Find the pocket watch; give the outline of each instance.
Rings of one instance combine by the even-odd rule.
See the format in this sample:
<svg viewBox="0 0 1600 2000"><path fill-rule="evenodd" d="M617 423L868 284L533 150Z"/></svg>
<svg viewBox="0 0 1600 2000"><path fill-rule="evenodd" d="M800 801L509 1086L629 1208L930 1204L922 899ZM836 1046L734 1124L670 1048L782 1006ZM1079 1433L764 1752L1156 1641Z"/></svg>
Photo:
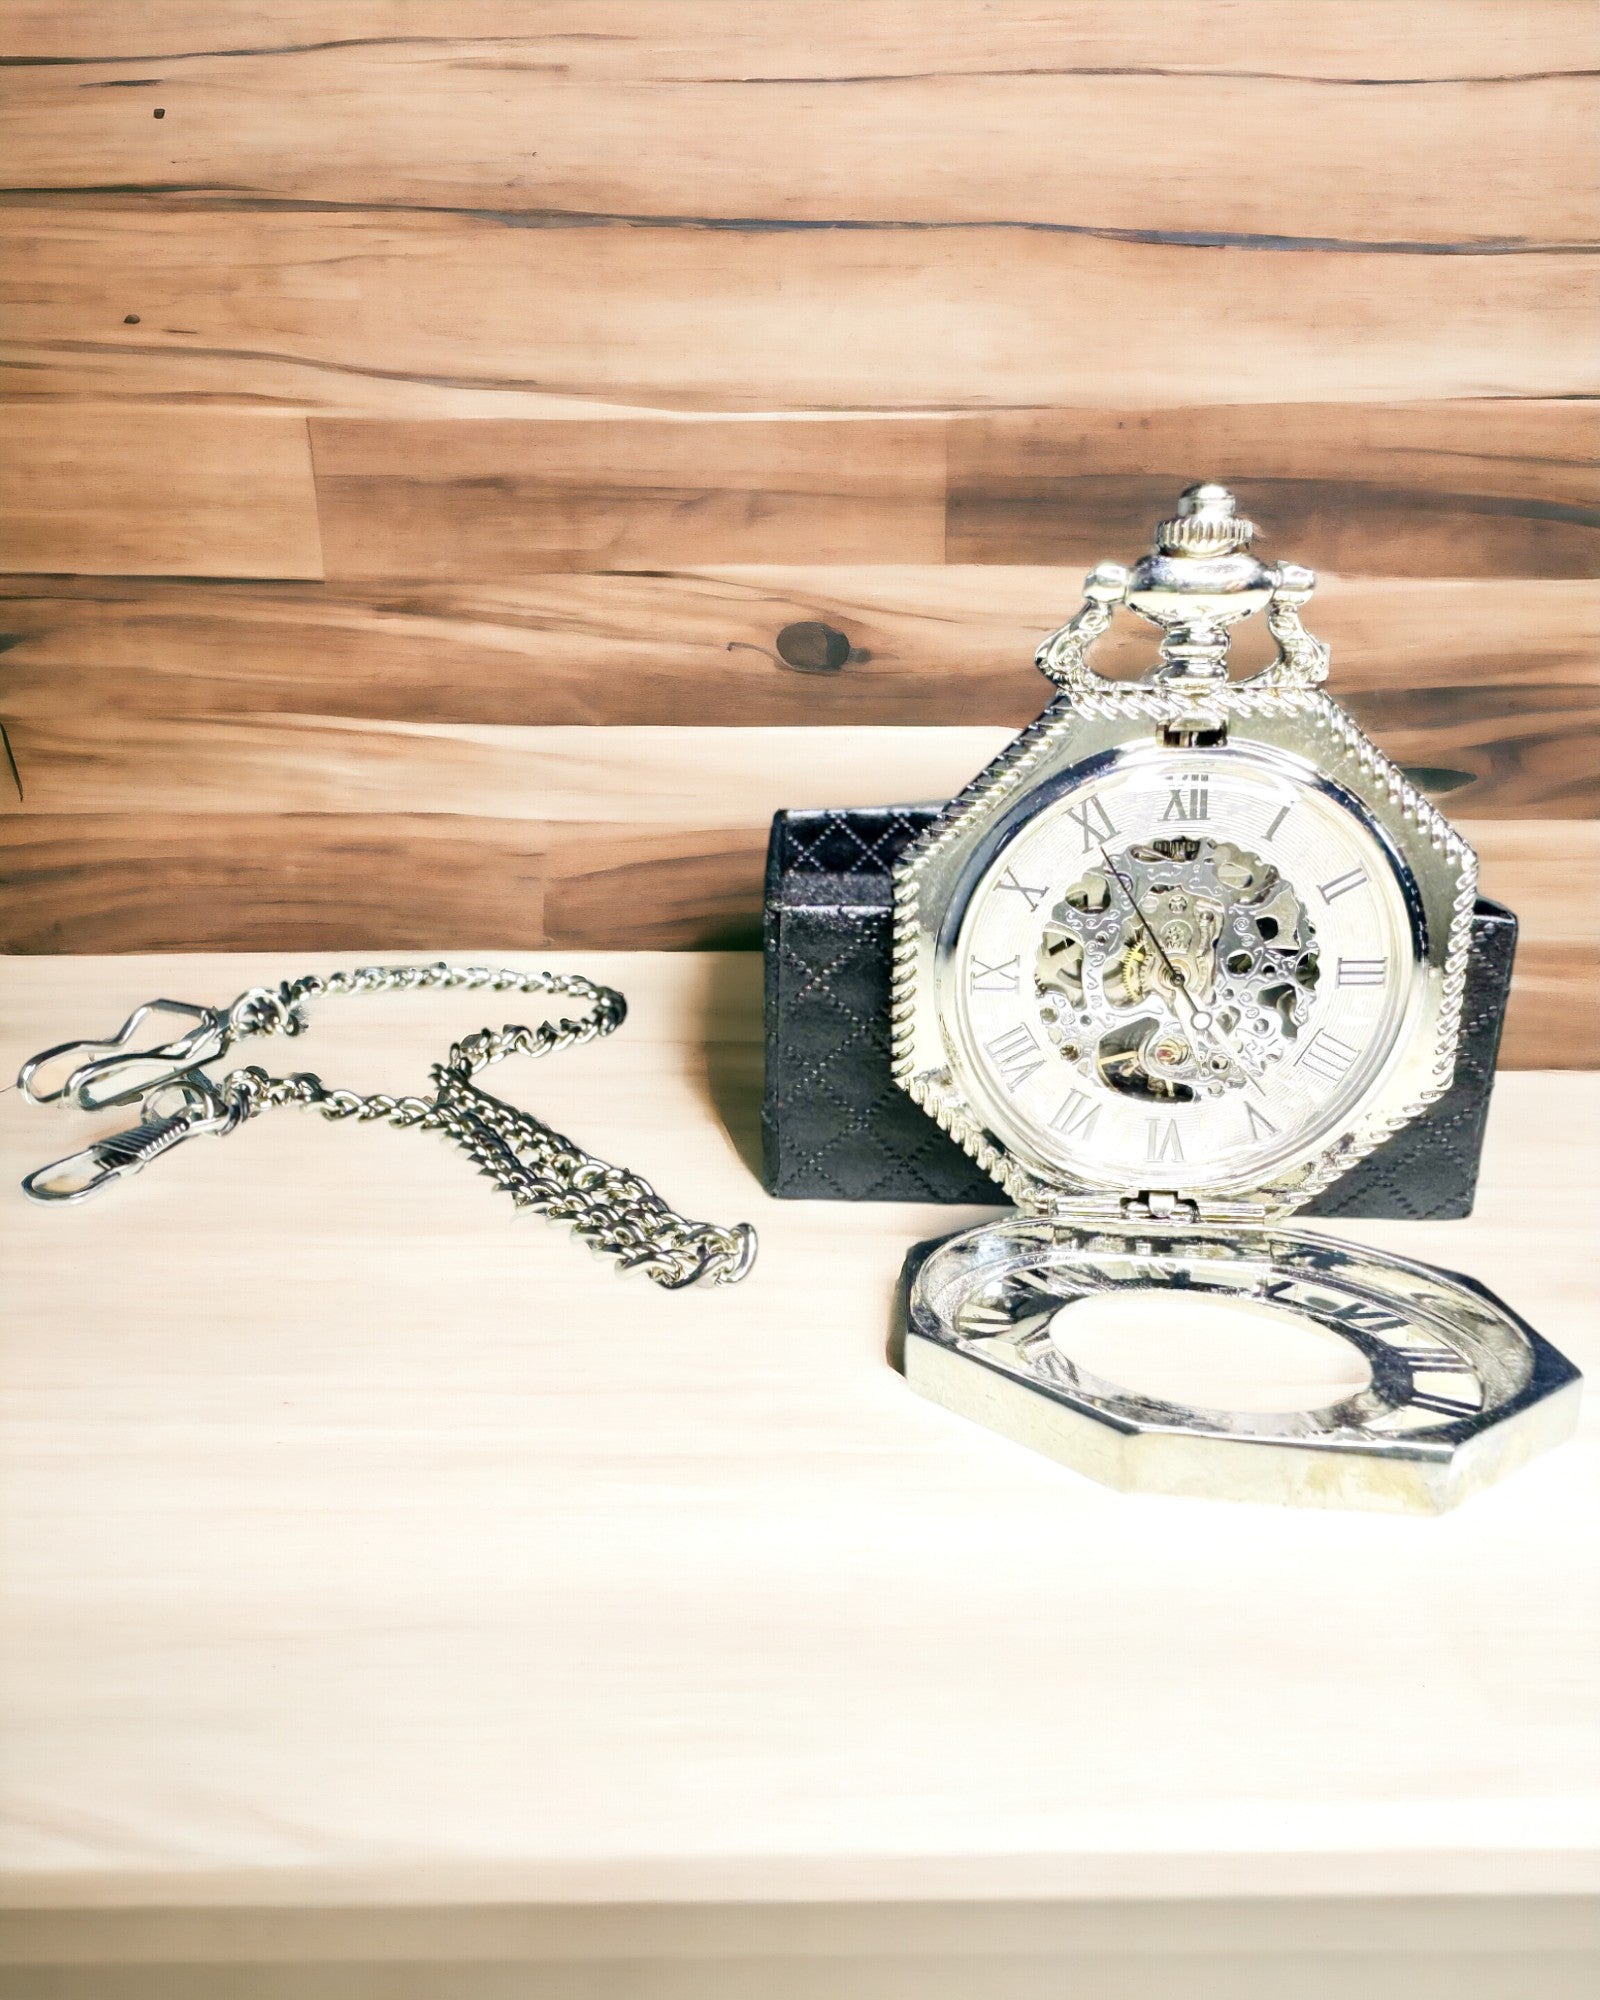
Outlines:
<svg viewBox="0 0 1600 2000"><path fill-rule="evenodd" d="M908 1293L904 1372L928 1396L1111 1484L1150 1490L1437 1512L1567 1434L1576 1418L1578 1371L1502 1302L1471 1280L1293 1225L1294 1212L1439 1098L1454 1074L1477 880L1476 856L1462 837L1323 691L1329 652L1302 624L1313 573L1252 554L1253 528L1221 485L1192 486L1140 561L1091 570L1080 611L1038 649L1037 664L1059 690L1042 715L942 813L896 868L891 1026L895 1080L1005 1189L1020 1213L956 1236L924 1259ZM1065 1316L1090 1296L1137 1293L1159 1314L1180 1290L1290 1314L1349 1343L1371 1379L1327 1407L1262 1413L1187 1407L1095 1377L1072 1358ZM1087 656L1120 604L1160 629L1159 658L1138 682L1102 677ZM1277 646L1276 659L1249 678L1229 678L1230 628L1260 612Z"/></svg>

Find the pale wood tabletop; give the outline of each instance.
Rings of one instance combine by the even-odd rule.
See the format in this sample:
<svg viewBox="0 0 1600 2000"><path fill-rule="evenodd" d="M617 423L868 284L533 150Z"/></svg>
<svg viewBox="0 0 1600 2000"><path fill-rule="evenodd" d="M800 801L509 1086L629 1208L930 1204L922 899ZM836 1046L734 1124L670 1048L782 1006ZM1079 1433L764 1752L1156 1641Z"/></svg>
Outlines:
<svg viewBox="0 0 1600 2000"><path fill-rule="evenodd" d="M759 1225L762 1260L744 1287L673 1295L613 1275L559 1229L516 1211L436 1138L276 1112L226 1139L195 1140L90 1204L49 1214L15 1192L20 1174L115 1125L4 1098L3 1768L6 1900L32 1910L785 1899L1571 1894L1595 1885L1600 1407L1592 1396L1579 1439L1441 1520L1312 1513L1113 1494L916 1399L884 1360L894 1278L907 1246L978 1212L769 1202L751 1171L759 1078L759 962L752 955L556 957L624 988L631 1018L612 1041L495 1074L494 1085L604 1155L638 1166L689 1214ZM1341 1226L1485 1280L1591 1373L1600 1361L1593 1267L1600 1077L1521 1072L1498 1080L1478 1215L1466 1224ZM245 985L307 967L261 956L11 961L5 972L4 1066L71 1034L107 1030L153 993L224 1003ZM416 1089L451 1037L531 1004L472 994L322 1000L303 1041L252 1043L244 1057L369 1088Z"/></svg>

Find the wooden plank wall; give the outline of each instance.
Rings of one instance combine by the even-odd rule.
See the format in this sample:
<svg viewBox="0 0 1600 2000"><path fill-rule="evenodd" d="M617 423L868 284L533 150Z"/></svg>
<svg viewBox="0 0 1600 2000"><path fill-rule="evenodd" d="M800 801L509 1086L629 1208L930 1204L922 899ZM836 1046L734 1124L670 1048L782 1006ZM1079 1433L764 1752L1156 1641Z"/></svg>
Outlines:
<svg viewBox="0 0 1600 2000"><path fill-rule="evenodd" d="M1594 120L1600 13L1585 0L989 0L53 0L0 6L8 132L0 208L6 458L0 707L21 779L0 805L9 879L0 943L12 951L730 943L754 938L766 819L777 806L943 795L1041 704L1030 650L1073 606L1088 561L1133 554L1185 482L1227 478L1266 530L1263 546L1325 572L1313 624L1335 642L1336 685L1392 754L1429 772L1527 926L1511 1060L1600 1062L1593 967L1600 921Z"/></svg>

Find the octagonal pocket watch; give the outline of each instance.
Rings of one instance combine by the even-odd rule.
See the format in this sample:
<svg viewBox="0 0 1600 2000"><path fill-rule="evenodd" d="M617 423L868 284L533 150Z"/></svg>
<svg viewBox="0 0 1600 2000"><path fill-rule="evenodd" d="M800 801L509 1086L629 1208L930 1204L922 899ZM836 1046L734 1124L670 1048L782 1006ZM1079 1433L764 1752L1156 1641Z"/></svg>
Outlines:
<svg viewBox="0 0 1600 2000"><path fill-rule="evenodd" d="M895 1080L1008 1192L1020 1214L958 1235L923 1261L909 1296L904 1368L913 1387L1113 1485L1434 1512L1567 1434L1576 1416L1578 1371L1476 1282L1294 1226L1290 1217L1444 1093L1455 1069L1478 867L1468 844L1323 691L1329 652L1301 624L1314 576L1251 554L1252 528L1220 485L1198 485L1134 567L1098 565L1077 616L1041 646L1036 663L1060 690L1044 713L942 813L896 869L892 1025ZM1357 1349L1366 1385L1320 1408L1245 1412L1178 1405L1096 1378L1071 1357L1063 1316L1090 1297L1140 1293L1157 1314L1181 1291L1295 1315ZM1137 683L1102 677L1086 656L1121 604L1161 629L1157 664ZM1278 656L1249 679L1228 676L1230 627L1263 612Z"/></svg>

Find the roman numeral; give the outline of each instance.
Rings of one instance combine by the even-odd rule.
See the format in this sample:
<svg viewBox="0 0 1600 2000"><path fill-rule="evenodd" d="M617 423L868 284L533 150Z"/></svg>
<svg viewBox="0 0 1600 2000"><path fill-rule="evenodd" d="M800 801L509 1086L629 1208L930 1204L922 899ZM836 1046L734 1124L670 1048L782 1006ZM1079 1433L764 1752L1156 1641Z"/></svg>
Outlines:
<svg viewBox="0 0 1600 2000"><path fill-rule="evenodd" d="M1324 1028L1312 1037L1297 1059L1300 1066L1326 1082L1337 1082L1348 1072L1358 1053L1357 1049L1348 1045Z"/></svg>
<svg viewBox="0 0 1600 2000"><path fill-rule="evenodd" d="M1274 837L1292 808L1292 802L1281 807L1265 830L1264 839L1270 842Z"/></svg>
<svg viewBox="0 0 1600 2000"><path fill-rule="evenodd" d="M1069 1094L1049 1122L1051 1128L1065 1136L1089 1139L1101 1108L1080 1091Z"/></svg>
<svg viewBox="0 0 1600 2000"><path fill-rule="evenodd" d="M1253 1140L1268 1136L1276 1136L1279 1129L1250 1099L1246 1098L1243 1106L1248 1121L1249 1137Z"/></svg>
<svg viewBox="0 0 1600 2000"><path fill-rule="evenodd" d="M1379 1335L1405 1327L1408 1323L1395 1312L1358 1300L1342 1299L1320 1290L1310 1282L1291 1277L1266 1280L1262 1285L1260 1295L1266 1302L1284 1305L1295 1311L1308 1312L1320 1321L1346 1328Z"/></svg>
<svg viewBox="0 0 1600 2000"><path fill-rule="evenodd" d="M1174 1118L1147 1120L1147 1162L1182 1162L1184 1158L1178 1124Z"/></svg>
<svg viewBox="0 0 1600 2000"><path fill-rule="evenodd" d="M1166 809L1162 817L1164 823L1175 819L1181 821L1204 820L1209 818L1209 790L1205 784L1195 784L1188 787L1175 787L1170 789Z"/></svg>
<svg viewBox="0 0 1600 2000"><path fill-rule="evenodd" d="M1117 830L1111 820L1103 803L1097 796L1081 806L1067 805L1066 814L1078 825L1083 836L1083 850L1087 851L1116 836Z"/></svg>
<svg viewBox="0 0 1600 2000"><path fill-rule="evenodd" d="M1405 1328L1407 1321L1394 1311L1360 1301L1347 1301L1330 1309L1325 1308L1322 1317L1339 1325L1381 1337L1397 1330Z"/></svg>
<svg viewBox="0 0 1600 2000"><path fill-rule="evenodd" d="M1044 1066L1044 1058L1030 1029L1023 1023L986 1043L985 1047L992 1056L1006 1086L1013 1092L1029 1077Z"/></svg>
<svg viewBox="0 0 1600 2000"><path fill-rule="evenodd" d="M1035 888L1025 884L1018 879L1013 869L1007 868L996 885L997 890L1007 890L1020 894L1026 901L1030 911L1035 910L1048 893L1044 887Z"/></svg>
<svg viewBox="0 0 1600 2000"><path fill-rule="evenodd" d="M972 992L985 992L1016 991L1018 987L1020 955L1015 955L1000 964L990 965L974 956L969 969L969 987Z"/></svg>
<svg viewBox="0 0 1600 2000"><path fill-rule="evenodd" d="M1454 1419L1474 1417L1480 1414L1479 1406L1452 1398L1414 1390L1408 1400L1409 1406L1422 1409Z"/></svg>
<svg viewBox="0 0 1600 2000"><path fill-rule="evenodd" d="M1357 867L1319 886L1320 893L1326 903L1330 905L1340 897L1364 885L1367 879L1363 868Z"/></svg>
<svg viewBox="0 0 1600 2000"><path fill-rule="evenodd" d="M1382 986L1387 979L1388 958L1362 959L1341 957L1337 961L1337 985L1341 987Z"/></svg>
<svg viewBox="0 0 1600 2000"><path fill-rule="evenodd" d="M1474 1365L1463 1356L1448 1348L1394 1348L1392 1353L1413 1375L1425 1373L1475 1375Z"/></svg>

